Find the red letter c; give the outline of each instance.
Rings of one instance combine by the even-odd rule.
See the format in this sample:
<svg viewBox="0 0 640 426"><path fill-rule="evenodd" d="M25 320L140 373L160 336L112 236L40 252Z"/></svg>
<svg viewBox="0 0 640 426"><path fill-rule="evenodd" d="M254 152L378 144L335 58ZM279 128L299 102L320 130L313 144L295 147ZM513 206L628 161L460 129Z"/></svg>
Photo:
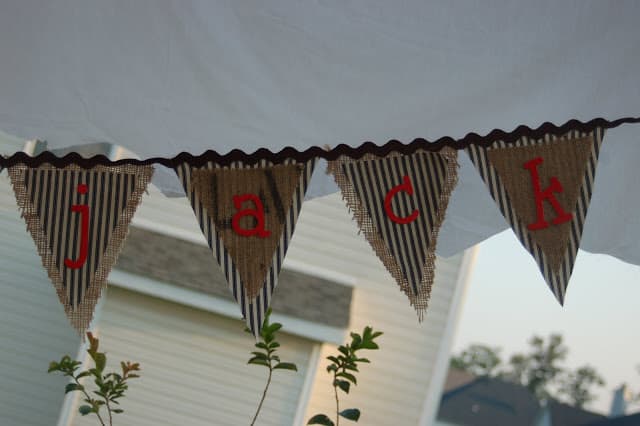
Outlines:
<svg viewBox="0 0 640 426"><path fill-rule="evenodd" d="M387 193L385 197L384 204L385 211L391 220L397 223L402 224L407 224L412 222L418 217L419 212L416 208L408 217L400 217L395 215L391 207L391 203L393 198L397 193L401 191L405 192L410 195L413 195L413 189L410 180L408 176L403 176L403 183L398 185L394 187Z"/></svg>

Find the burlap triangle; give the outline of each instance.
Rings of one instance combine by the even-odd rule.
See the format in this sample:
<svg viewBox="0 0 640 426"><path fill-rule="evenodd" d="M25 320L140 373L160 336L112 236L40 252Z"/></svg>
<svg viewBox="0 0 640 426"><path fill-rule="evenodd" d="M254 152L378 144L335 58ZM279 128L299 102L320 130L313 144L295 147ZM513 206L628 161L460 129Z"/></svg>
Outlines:
<svg viewBox="0 0 640 426"><path fill-rule="evenodd" d="M58 168L46 164L33 168L21 164L9 167L8 171L18 204L41 257L44 266L55 288L66 314L74 328L83 336L91 321L95 306L106 283L109 272L116 260L126 236L129 224L153 173L153 167L129 165L111 166L96 166L87 170L74 165Z"/></svg>
<svg viewBox="0 0 640 426"><path fill-rule="evenodd" d="M554 192L553 196L557 199L564 211L571 214L574 218L578 199L594 141L589 137L570 140L562 139L539 145L488 150L487 155L490 163L495 169L506 190L517 218L525 228L530 237L542 250L552 271L557 272L565 256L569 242L572 224L570 220L559 224L552 224L553 218L557 217L557 212L548 201L543 201L544 214L549 226L538 230L528 230L527 225L536 223L538 219L531 172L522 165L538 157L543 160L536 168L538 173L540 186L542 190L549 186L551 177L555 177L561 184L562 192Z"/></svg>
<svg viewBox="0 0 640 426"><path fill-rule="evenodd" d="M220 185L213 181L218 175L209 171L224 169L217 164L210 161L197 170L186 163L179 164L175 170L189 199L199 225L215 258L226 278L229 289L240 308L247 325L257 339L264 319L271 302L271 298L278 282L278 276L285 258L315 165L315 159L296 165L296 160L286 159L281 166L276 166L265 160L249 165L237 161L225 167L229 170L243 170L258 174L239 180L251 186L237 189L239 193L250 190L257 195L265 211L265 229L271 232L270 237L274 236L274 226L279 235L278 239L261 286L254 297L250 297L233 257L227 248L229 236L223 237L223 233L228 231L230 219L238 212L234 205L233 214L225 206L226 216L217 213L219 196L216 192ZM255 218L248 217L240 220L241 228L250 229L255 225ZM279 212L285 211L285 222L266 217ZM240 209L250 209L257 207L250 201L241 205ZM231 173L231 185L236 185L235 173ZM259 249L265 253L269 251L268 246ZM296 187L292 194L288 195L291 187ZM257 236L247 237L255 241ZM271 176L268 180L265 171ZM266 186L265 183L276 182ZM235 256L243 256L236 252ZM283 181L291 178L290 182ZM276 195L280 202L276 202Z"/></svg>
<svg viewBox="0 0 640 426"><path fill-rule="evenodd" d="M419 151L411 155L391 154L383 158L368 155L356 160L344 157L328 162L328 172L333 174L347 204L365 237L401 289L407 296L422 320L428 304L435 273L435 252L438 233L444 218L450 195L457 183L457 151L445 147L441 152ZM408 223L401 223L391 219L385 206L387 195L395 187L404 183L406 178L411 184L412 195L405 190L397 192L391 199L390 207L393 215L400 218L414 218Z"/></svg>
<svg viewBox="0 0 640 426"><path fill-rule="evenodd" d="M248 297L252 300L261 290L271 266L274 254L279 244L283 229L303 168L301 164L290 164L259 168L243 168L193 169L192 174L192 187L215 224L218 237L221 239L239 274ZM238 220L239 227L246 230L263 229L270 235L262 236L257 234L248 236L239 235L233 228L232 219L240 211L234 203L234 196L240 196L251 193L259 198L264 214L264 226L259 226L254 215L244 215ZM241 205L241 209L260 210L255 201L245 200Z"/></svg>
<svg viewBox="0 0 640 426"><path fill-rule="evenodd" d="M545 134L535 138L524 136L510 143L498 139L488 147L471 144L466 150L502 214L525 249L532 255L549 287L558 301L563 304L577 254L594 185L599 153L604 135L604 128L598 127L588 131L573 130L563 135Z"/></svg>

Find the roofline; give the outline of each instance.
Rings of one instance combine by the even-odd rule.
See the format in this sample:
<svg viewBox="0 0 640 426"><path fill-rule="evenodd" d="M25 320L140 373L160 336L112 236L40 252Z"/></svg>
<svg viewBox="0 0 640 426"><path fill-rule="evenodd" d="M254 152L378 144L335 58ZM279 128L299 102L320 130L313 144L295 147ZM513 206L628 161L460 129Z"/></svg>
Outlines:
<svg viewBox="0 0 640 426"><path fill-rule="evenodd" d="M208 247L205 237L199 229L191 232L167 223L161 223L141 217L134 217L131 225L143 230L149 231L188 242ZM283 264L283 268L296 272L300 272L312 276L342 285L353 288L357 287L357 280L354 276L341 273L315 265L291 259L285 257Z"/></svg>
<svg viewBox="0 0 640 426"><path fill-rule="evenodd" d="M151 278L145 277L113 268L108 278L109 284L117 287L203 310L209 312L237 319L241 318L240 308L235 302L226 300L204 293L170 284ZM272 321L287 324L286 333L317 341L338 344L342 343L346 335L345 329L321 324L291 316L273 312Z"/></svg>

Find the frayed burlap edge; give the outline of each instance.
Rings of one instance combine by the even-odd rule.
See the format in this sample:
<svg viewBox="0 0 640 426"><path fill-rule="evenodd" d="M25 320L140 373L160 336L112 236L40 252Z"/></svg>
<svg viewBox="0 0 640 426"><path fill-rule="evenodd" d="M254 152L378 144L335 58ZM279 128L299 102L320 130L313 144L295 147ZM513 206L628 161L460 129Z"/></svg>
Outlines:
<svg viewBox="0 0 640 426"><path fill-rule="evenodd" d="M109 273L119 254L128 231L128 227L154 172L154 168L150 165L142 166L130 165L108 166L98 165L89 170L100 172L108 172L133 174L137 177L134 190L128 198L124 209L118 218L116 227L109 237L109 241L104 254L100 260L94 276L89 284L84 298L74 311L67 297L65 289L46 235L40 224L36 209L30 200L24 182L24 173L30 167L21 164L7 168L18 206L35 243L43 265L56 290L59 300L63 304L66 316L72 325L83 339L93 317L95 307L106 284ZM36 168L43 170L59 170L50 164L43 164ZM74 165L68 165L62 170L86 170Z"/></svg>
<svg viewBox="0 0 640 426"><path fill-rule="evenodd" d="M369 153L357 160L343 155L336 160L327 162L327 174L332 174L336 183L341 191L342 197L361 231L379 258L395 280L402 291L409 298L410 304L416 310L420 323L424 319L435 277L435 253L438 234L445 216L451 194L457 183L458 174L457 151L449 147L445 147L437 153L444 157L447 163L445 180L441 194L430 239L434 244L427 249L427 254L424 260L422 278L418 288L418 292L414 293L411 286L401 270L400 266L392 254L376 228L368 211L355 192L354 188L342 170L344 164L355 161L377 160L381 158ZM416 151L413 155L424 153L435 153L427 151ZM402 156L403 154L391 153L387 156Z"/></svg>
<svg viewBox="0 0 640 426"><path fill-rule="evenodd" d="M284 233L286 222L294 202L296 192L301 184L306 165L305 163L291 163L258 167L231 168L191 169L191 191L198 193L200 202L208 214L217 208L218 212L222 211L222 217L230 217L230 212L224 212L224 206L216 205L219 201L213 199L212 182L212 175L226 171L240 172L244 171L261 172L272 169L274 179L278 179L276 171L287 172L295 175L286 180L294 185L290 193L285 195L289 198L283 209L283 214L285 218L285 223L272 224L270 228L276 238L271 244L275 244L272 253L269 249L264 251L265 256L261 258L254 255L252 251L262 249L261 240L256 240L243 250L234 247L235 242L231 239L227 239L220 230L216 230L216 235L220 240L228 253L238 272L247 298L253 300L262 292L268 275L274 264L274 259L278 254L281 245L286 237ZM258 260L265 258L267 265L264 273L257 268ZM265 205L271 205L273 194L265 193ZM219 187L218 191L223 188L218 196L231 198L232 193L224 195L225 187ZM276 186L281 199L286 199L281 191L285 185ZM236 182L248 179L246 175L238 174L236 178ZM246 256L250 259L245 259L241 257ZM215 219L211 216L212 220L215 224ZM269 214L265 211L265 217Z"/></svg>

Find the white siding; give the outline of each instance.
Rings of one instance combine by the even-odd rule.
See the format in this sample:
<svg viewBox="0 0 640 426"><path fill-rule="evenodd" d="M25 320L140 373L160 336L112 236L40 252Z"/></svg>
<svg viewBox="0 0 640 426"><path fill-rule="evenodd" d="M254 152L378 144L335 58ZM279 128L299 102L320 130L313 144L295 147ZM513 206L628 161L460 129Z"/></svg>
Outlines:
<svg viewBox="0 0 640 426"><path fill-rule="evenodd" d="M366 324L385 333L379 338L380 351L363 351L362 355L370 359L372 364L363 364L358 379L359 386L353 387L349 395L341 395L341 408L359 408L362 412L361 423L369 425L418 425L427 394L435 363L447 316L447 305L452 295L452 286L448 286L446 280L457 273L458 257L445 262L439 262L436 283L427 316L422 324L418 323L414 312L408 305L406 298L391 282L355 289L351 329L361 331ZM307 419L318 413L335 413L335 403L330 375L326 373L326 356L336 352L336 345L324 345L317 377L307 412Z"/></svg>
<svg viewBox="0 0 640 426"><path fill-rule="evenodd" d="M34 243L27 231L25 223L20 217L6 170L0 177L0 228L2 237L0 244L0 426L49 426L55 424L63 400L66 381L63 377L47 374L49 361L58 360L65 354L76 355L79 339L69 324L53 288L43 268ZM20 150L22 144L7 145L0 137L0 145L5 153Z"/></svg>
<svg viewBox="0 0 640 426"><path fill-rule="evenodd" d="M96 328L103 348L108 352L109 368L118 368L121 360L141 362L142 378L131 381L129 395L123 402L124 414L118 415L116 423L141 426L180 425L238 425L249 424L260 399L267 378L267 369L259 366L247 366L246 362L256 340L242 331L244 326L242 322L114 287L110 287ZM257 424L276 426L291 424L296 412L313 345L311 341L280 333L281 359L298 364L299 373L282 370L275 371L270 389ZM76 415L72 425L95 425L94 419Z"/></svg>
<svg viewBox="0 0 640 426"><path fill-rule="evenodd" d="M355 286L350 329L361 331L365 325L370 325L386 333L381 338L381 350L368 354L373 364L363 366L358 387L343 401L343 407L352 406L362 409L361 423L370 425L387 425L391 424L418 425L424 413L426 397L439 398L439 394L428 394L440 346L445 339L446 325L454 296L463 255L454 256L448 259L438 259L436 281L427 316L422 324L418 323L415 312L365 240L358 231L339 195L334 195L305 202L284 267L302 270L308 273L319 273L328 278L338 278ZM204 244L204 240L198 228L190 208L184 199L167 199L152 191L152 196L146 199L134 221L137 225ZM318 412L335 413L334 399L324 357L335 350L335 345L323 345L320 362L305 419ZM185 219L177 221L177 216Z"/></svg>

